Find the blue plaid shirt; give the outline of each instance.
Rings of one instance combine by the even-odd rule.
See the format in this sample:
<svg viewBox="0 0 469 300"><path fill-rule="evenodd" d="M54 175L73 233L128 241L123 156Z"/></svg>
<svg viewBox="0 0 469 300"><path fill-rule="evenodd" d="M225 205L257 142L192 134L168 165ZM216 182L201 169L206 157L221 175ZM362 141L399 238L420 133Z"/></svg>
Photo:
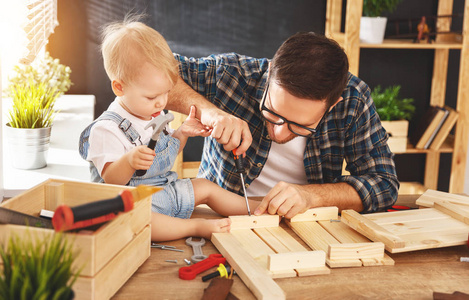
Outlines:
<svg viewBox="0 0 469 300"><path fill-rule="evenodd" d="M370 95L370 89L363 81L349 73L348 85L342 94L343 99L332 110L318 127L318 132L307 141L304 157L304 164L308 183L315 184L345 182L355 188L362 200L364 212L372 212L385 209L395 203L399 186L392 154L387 144L387 133L383 128ZM266 87L270 60L266 59L257 59L232 53L199 58L190 58L174 54L180 65L180 75L187 84L219 108L246 121L249 125L253 141L246 153L246 184L250 184L260 173L267 159L272 141L270 139L260 113L259 105ZM205 140L203 154L198 176L215 182L223 188L239 194L243 194L239 175L236 172L235 164L231 153L226 151L215 139L208 136ZM342 165L345 158L350 175L346 176L342 175Z"/></svg>

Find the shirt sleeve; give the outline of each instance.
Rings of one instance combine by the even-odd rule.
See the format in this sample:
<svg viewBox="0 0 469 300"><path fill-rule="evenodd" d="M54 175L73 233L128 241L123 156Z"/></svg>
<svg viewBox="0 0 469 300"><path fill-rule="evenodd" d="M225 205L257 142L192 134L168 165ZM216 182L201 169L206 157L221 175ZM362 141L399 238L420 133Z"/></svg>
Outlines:
<svg viewBox="0 0 469 300"><path fill-rule="evenodd" d="M113 162L121 158L126 152L125 148L122 141L113 129L113 125L115 128L115 123L111 121L100 121L95 124L91 130L89 138L89 144L90 144L88 152L87 160L93 163L101 176L104 165L109 162Z"/></svg>
<svg viewBox="0 0 469 300"><path fill-rule="evenodd" d="M390 150L387 144L388 136L382 125L373 102L370 96L370 92L368 86L362 96L364 101L358 102L362 104L356 107L357 117L350 123L350 127L347 129L345 141L345 154L347 165L347 169L351 175L338 177L336 182L346 182L356 189L361 198L364 208L363 212L373 212L382 210L394 204L397 199L399 185L394 162L394 155Z"/></svg>

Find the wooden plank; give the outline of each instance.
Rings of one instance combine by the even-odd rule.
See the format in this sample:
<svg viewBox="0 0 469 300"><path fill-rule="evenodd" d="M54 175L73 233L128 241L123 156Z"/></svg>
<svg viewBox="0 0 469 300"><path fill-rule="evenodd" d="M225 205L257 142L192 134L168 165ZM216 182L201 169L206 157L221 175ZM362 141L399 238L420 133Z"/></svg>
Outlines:
<svg viewBox="0 0 469 300"><path fill-rule="evenodd" d="M253 292L257 299L286 299L285 292L275 283L266 269L257 264L255 260L247 253L235 237L230 233L212 233L212 242L220 252L227 260L230 265L235 269L238 275L243 281L246 286Z"/></svg>
<svg viewBox="0 0 469 300"><path fill-rule="evenodd" d="M441 218L433 220L416 221L398 222L385 225L381 227L395 235L400 237L405 234L414 233L414 232L422 234L437 232L441 232L443 230L447 230L449 231L454 230L465 229L467 228L469 233L469 227L465 224L446 215L447 218ZM445 214L439 211L443 216Z"/></svg>
<svg viewBox="0 0 469 300"><path fill-rule="evenodd" d="M469 197L466 196L449 193L433 190L429 189L422 194L416 201L416 205L427 207L433 207L435 202L446 201L454 204L460 204L469 206Z"/></svg>
<svg viewBox="0 0 469 300"><path fill-rule="evenodd" d="M429 150L426 155L426 163L425 168L424 185L425 187L431 189L436 189L438 184L438 180L440 160L440 153L436 151L432 150Z"/></svg>
<svg viewBox="0 0 469 300"><path fill-rule="evenodd" d="M336 207L317 207L319 208L314 208L310 209L303 213L297 215L290 219L290 222L295 222L314 221L329 220L334 219L334 220L338 219L338 208Z"/></svg>
<svg viewBox="0 0 469 300"><path fill-rule="evenodd" d="M333 33L339 33L341 29L342 4L342 0L328 0L327 2L326 13L326 17L325 32L326 36L330 37Z"/></svg>
<svg viewBox="0 0 469 300"><path fill-rule="evenodd" d="M262 239L263 243L264 242L272 249L277 253L286 253L290 252L290 249L280 241L274 233L268 230L268 228L257 228L252 230ZM278 227L271 227L274 228L279 228L283 230L282 228ZM307 249L302 249L305 250Z"/></svg>
<svg viewBox="0 0 469 300"><path fill-rule="evenodd" d="M452 231L444 230L440 232L436 232L424 234L418 233L413 233L401 235L401 237L406 243L406 248L397 248L388 250L389 252L394 253L398 253L421 250L438 248L455 246L462 245L466 245L468 238L468 229L461 231Z"/></svg>
<svg viewBox="0 0 469 300"><path fill-rule="evenodd" d="M405 243L402 239L358 213L352 210L342 210L342 216L341 220L348 225L360 233L371 239L373 241L381 241L386 245L386 249L402 248L405 247Z"/></svg>
<svg viewBox="0 0 469 300"><path fill-rule="evenodd" d="M448 202L435 202L434 205L435 208L444 213L447 214L453 218L462 222L469 225L469 212L462 210L461 210L459 206Z"/></svg>
<svg viewBox="0 0 469 300"><path fill-rule="evenodd" d="M306 251L310 249L308 249L302 245L293 237L285 230L281 227L272 227L268 228L265 228L273 235L290 251L295 252Z"/></svg>
<svg viewBox="0 0 469 300"><path fill-rule="evenodd" d="M256 216L253 215L249 216L230 216L231 222L232 220L231 226L231 230L244 229L248 229L268 227L275 227L279 226L280 219L281 218L277 215L262 214L264 215Z"/></svg>
<svg viewBox="0 0 469 300"><path fill-rule="evenodd" d="M362 14L363 0L349 0L346 5L347 15L345 22L345 34L344 49L348 57L349 61L349 72L350 72L358 77L359 71L360 45L359 37L360 25L360 21Z"/></svg>
<svg viewBox="0 0 469 300"><path fill-rule="evenodd" d="M289 252L287 253L270 254L268 257L268 269L271 271L279 271L292 269L303 268L314 268L325 267L325 262L326 256L325 251L319 250L317 251Z"/></svg>
<svg viewBox="0 0 469 300"><path fill-rule="evenodd" d="M368 214L362 215L366 218L384 227L384 225L396 223L418 221L434 220L441 219L446 219L447 216L433 209L425 209L414 210L398 211L390 213L388 212Z"/></svg>
<svg viewBox="0 0 469 300"><path fill-rule="evenodd" d="M380 242L369 242L365 243L351 243L333 244L329 245L329 249L328 254L330 259L347 259L380 258L384 258L384 244Z"/></svg>

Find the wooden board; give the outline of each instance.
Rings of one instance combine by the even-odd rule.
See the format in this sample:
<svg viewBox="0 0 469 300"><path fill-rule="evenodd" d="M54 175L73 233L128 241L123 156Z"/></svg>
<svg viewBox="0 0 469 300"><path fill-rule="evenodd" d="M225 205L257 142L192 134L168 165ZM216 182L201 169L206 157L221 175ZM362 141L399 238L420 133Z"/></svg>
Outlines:
<svg viewBox="0 0 469 300"><path fill-rule="evenodd" d="M433 208L428 208L415 210L391 212L360 215L359 213L349 210L342 211L342 221L360 233L364 235L373 241L379 241L384 243L386 250L392 253L396 253L466 244L468 239L469 225L454 218L449 214L442 211L454 210L454 206L445 206L440 210ZM461 220L467 220L467 215L459 213Z"/></svg>
<svg viewBox="0 0 469 300"><path fill-rule="evenodd" d="M453 194L429 189L424 193L416 200L416 204L420 206L427 207L433 207L435 202L440 202L445 201L456 204L464 205L469 207L469 197L466 196Z"/></svg>

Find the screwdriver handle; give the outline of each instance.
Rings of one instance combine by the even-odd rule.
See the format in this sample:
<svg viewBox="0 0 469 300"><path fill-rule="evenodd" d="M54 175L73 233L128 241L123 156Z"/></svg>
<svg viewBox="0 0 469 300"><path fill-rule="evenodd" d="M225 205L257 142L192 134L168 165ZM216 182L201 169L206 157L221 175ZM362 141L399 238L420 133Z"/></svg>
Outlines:
<svg viewBox="0 0 469 300"><path fill-rule="evenodd" d="M108 221L116 217L118 212L126 212L133 209L133 194L128 190L123 190L118 196L114 198L97 201L73 207L66 205L61 205L55 210L52 222L55 231L63 231L86 227Z"/></svg>
<svg viewBox="0 0 469 300"><path fill-rule="evenodd" d="M237 149L233 150L232 151L234 158L236 170L237 173L244 173L245 170L244 165L244 160L242 155L238 155L236 154L236 150Z"/></svg>

